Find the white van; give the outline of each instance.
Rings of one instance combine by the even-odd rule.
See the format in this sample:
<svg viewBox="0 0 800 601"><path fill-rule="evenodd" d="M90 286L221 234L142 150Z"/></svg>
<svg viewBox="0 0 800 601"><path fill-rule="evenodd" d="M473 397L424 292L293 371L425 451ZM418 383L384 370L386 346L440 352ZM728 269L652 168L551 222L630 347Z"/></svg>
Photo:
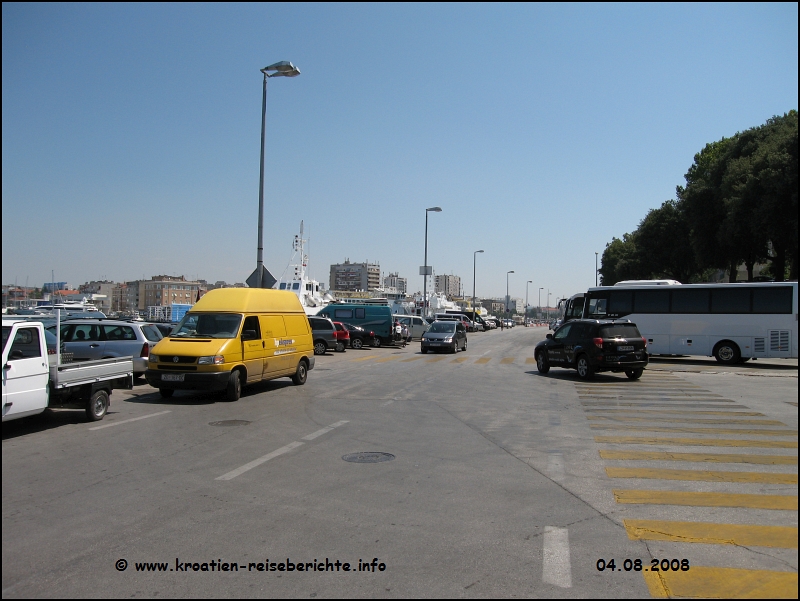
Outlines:
<svg viewBox="0 0 800 601"><path fill-rule="evenodd" d="M418 316L396 314L392 316L394 321L395 320L399 321L401 325L405 324L408 328L410 338L414 338L421 339L422 335L427 331L430 325L426 320Z"/></svg>

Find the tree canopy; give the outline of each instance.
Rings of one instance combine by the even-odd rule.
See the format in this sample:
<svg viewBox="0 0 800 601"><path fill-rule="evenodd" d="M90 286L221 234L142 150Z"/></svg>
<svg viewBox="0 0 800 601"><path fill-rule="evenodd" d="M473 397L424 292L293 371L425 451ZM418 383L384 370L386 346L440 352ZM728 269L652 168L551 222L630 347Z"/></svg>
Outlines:
<svg viewBox="0 0 800 601"><path fill-rule="evenodd" d="M607 244L600 271L605 286L624 279L674 279L684 282L698 281L710 270L730 268L731 280L735 281L737 266L744 262L748 270L748 279L752 279L754 264L770 261L770 270L776 280L784 280L787 264L791 280L797 278L797 251L798 129L797 110L769 119L765 124L706 145L695 157L685 176L686 185L676 187L677 199L664 202L660 208L650 210L635 231Z"/></svg>

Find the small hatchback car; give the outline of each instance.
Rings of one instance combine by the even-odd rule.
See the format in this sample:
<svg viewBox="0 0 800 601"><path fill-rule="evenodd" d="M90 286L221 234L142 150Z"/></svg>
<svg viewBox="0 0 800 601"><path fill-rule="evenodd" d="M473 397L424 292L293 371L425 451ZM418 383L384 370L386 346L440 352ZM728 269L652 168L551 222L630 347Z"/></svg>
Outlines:
<svg viewBox="0 0 800 601"><path fill-rule="evenodd" d="M547 334L546 340L540 342L535 348L534 354L539 372L546 375L552 366L576 369L581 379L591 379L595 373L606 371L623 372L631 379L639 379L648 362L646 343L635 324L625 320L572 320L560 326L553 334Z"/></svg>

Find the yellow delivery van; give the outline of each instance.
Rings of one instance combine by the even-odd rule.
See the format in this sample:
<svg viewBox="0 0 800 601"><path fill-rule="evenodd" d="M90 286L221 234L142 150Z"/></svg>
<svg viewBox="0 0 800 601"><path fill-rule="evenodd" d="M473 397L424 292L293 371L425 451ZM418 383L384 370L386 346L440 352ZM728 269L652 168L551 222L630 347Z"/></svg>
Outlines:
<svg viewBox="0 0 800 601"><path fill-rule="evenodd" d="M268 289L228 288L209 291L186 314L169 336L158 342L150 352L146 380L152 386L158 388L163 398L171 397L175 390L224 391L228 401L239 400L242 387L246 384L288 376L297 385L305 384L309 370L313 369L315 361L311 331L308 320L297 296L293 292Z"/></svg>

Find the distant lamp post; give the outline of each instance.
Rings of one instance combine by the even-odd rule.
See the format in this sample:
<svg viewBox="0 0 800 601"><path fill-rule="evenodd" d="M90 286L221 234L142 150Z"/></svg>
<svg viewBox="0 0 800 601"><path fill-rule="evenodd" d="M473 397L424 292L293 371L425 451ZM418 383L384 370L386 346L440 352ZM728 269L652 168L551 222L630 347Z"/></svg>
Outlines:
<svg viewBox="0 0 800 601"><path fill-rule="evenodd" d="M596 286L598 286L598 276L599 272L598 267L598 257L599 253L597 252L595 252L596 258Z"/></svg>
<svg viewBox="0 0 800 601"><path fill-rule="evenodd" d="M440 212L443 210L439 207L426 208L425 229L425 239L424 262L424 266L420 268L420 274L424 276L423 285L423 317L427 318L428 314L427 282L427 278L430 274L430 269L427 260L427 245L428 223L428 212Z"/></svg>
<svg viewBox="0 0 800 601"><path fill-rule="evenodd" d="M548 304L547 311L547 318L549 322L550 316L550 310L549 312L550 306L550 298L551 294L548 288L547 297L547 306Z"/></svg>
<svg viewBox="0 0 800 601"><path fill-rule="evenodd" d="M541 287L537 290L539 291L538 298L538 317L541 321L541 291L545 288Z"/></svg>
<svg viewBox="0 0 800 601"><path fill-rule="evenodd" d="M288 77L295 77L301 73L290 61L281 61L260 70L263 74L262 113L259 194L258 230L257 265L256 269L247 280L247 284L251 287L262 288L270 288L275 282L274 278L263 266L263 222L264 206L263 201L265 161L265 130L267 87L267 78L279 76Z"/></svg>
<svg viewBox="0 0 800 601"><path fill-rule="evenodd" d="M528 285L533 282L529 280L529 281L526 282L526 297L525 306L524 325L527 326L528 324Z"/></svg>
<svg viewBox="0 0 800 601"><path fill-rule="evenodd" d="M483 250L474 251L473 258L473 289L472 302L473 318L473 322L477 322L477 310L475 305L476 299L476 254L485 252Z"/></svg>
<svg viewBox="0 0 800 601"><path fill-rule="evenodd" d="M506 304L505 311L507 320L509 317L509 303L510 299L509 292L509 274L514 273L516 273L512 270L511 270L507 272L507 285Z"/></svg>

